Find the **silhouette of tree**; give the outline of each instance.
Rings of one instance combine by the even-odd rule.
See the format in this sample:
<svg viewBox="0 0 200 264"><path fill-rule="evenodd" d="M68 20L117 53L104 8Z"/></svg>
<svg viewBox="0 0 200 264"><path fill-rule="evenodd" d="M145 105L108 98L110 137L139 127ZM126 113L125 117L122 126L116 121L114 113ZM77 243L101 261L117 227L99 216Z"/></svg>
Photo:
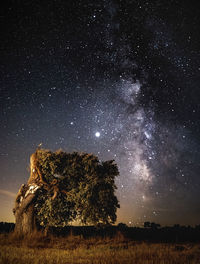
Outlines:
<svg viewBox="0 0 200 264"><path fill-rule="evenodd" d="M160 227L160 224L154 223L155 222L150 222L146 221L148 222L144 222L144 227L147 228L156 229Z"/></svg>
<svg viewBox="0 0 200 264"><path fill-rule="evenodd" d="M151 223L149 221L145 221L147 222L144 222L144 227L146 228L150 228L151 227Z"/></svg>

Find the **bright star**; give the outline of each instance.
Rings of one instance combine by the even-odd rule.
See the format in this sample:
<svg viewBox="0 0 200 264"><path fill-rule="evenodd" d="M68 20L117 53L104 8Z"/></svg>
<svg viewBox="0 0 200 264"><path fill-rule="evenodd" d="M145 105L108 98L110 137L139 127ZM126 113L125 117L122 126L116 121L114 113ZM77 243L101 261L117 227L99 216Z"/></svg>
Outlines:
<svg viewBox="0 0 200 264"><path fill-rule="evenodd" d="M96 132L95 135L97 138L100 137L100 132Z"/></svg>
<svg viewBox="0 0 200 264"><path fill-rule="evenodd" d="M144 133L147 139L150 139L151 137L150 132L149 134L146 130Z"/></svg>

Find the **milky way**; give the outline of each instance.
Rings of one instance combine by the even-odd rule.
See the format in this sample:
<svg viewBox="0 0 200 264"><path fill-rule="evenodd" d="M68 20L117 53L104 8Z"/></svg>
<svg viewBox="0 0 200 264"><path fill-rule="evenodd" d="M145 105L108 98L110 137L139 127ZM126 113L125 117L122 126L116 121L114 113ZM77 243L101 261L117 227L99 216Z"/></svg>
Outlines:
<svg viewBox="0 0 200 264"><path fill-rule="evenodd" d="M200 187L199 169L200 153L200 113L199 94L200 67L198 2L194 1L193 6L188 0L183 3L158 1L154 3L147 1L91 1L55 1L46 5L36 1L30 1L25 4L9 3L1 9L4 28L2 33L1 54L1 129L1 154L0 158L1 170L0 196L1 202L1 219L13 221L11 209L13 196L21 184L27 181L29 156L41 141L44 148L55 150L61 148L66 151L82 151L91 152L98 156L100 160L115 159L121 174L116 180L118 197L121 207L118 212L118 222L124 222L130 225L141 225L145 221L152 221L164 224L198 224L200 220L200 207L198 202Z"/></svg>

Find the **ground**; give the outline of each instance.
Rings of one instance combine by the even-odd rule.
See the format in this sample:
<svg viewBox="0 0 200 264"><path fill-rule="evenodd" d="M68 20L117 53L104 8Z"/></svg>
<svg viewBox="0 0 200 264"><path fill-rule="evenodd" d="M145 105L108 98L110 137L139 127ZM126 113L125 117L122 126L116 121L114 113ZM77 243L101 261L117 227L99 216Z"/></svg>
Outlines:
<svg viewBox="0 0 200 264"><path fill-rule="evenodd" d="M0 263L11 264L11 263L18 264L61 264L74 263L119 264L129 264L127 263L136 264L196 264L200 263L200 245L192 243L183 244L157 243L138 242L127 240L119 234L113 238L95 238L85 239L80 236L75 236L71 235L65 238L52 237L43 237L42 235L38 234L23 240L16 239L10 235L0 235Z"/></svg>

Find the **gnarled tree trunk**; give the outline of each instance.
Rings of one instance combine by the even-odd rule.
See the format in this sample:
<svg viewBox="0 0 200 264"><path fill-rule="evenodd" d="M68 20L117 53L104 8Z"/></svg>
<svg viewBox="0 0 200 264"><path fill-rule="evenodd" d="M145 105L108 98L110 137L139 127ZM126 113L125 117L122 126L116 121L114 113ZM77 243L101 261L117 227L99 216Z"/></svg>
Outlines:
<svg viewBox="0 0 200 264"><path fill-rule="evenodd" d="M28 234L31 234L36 228L35 216L34 211L34 201L37 196L37 191L40 187L36 185L25 185L23 184L20 189L16 198L15 207L13 211L14 211L16 221L14 233L19 236L24 236Z"/></svg>

